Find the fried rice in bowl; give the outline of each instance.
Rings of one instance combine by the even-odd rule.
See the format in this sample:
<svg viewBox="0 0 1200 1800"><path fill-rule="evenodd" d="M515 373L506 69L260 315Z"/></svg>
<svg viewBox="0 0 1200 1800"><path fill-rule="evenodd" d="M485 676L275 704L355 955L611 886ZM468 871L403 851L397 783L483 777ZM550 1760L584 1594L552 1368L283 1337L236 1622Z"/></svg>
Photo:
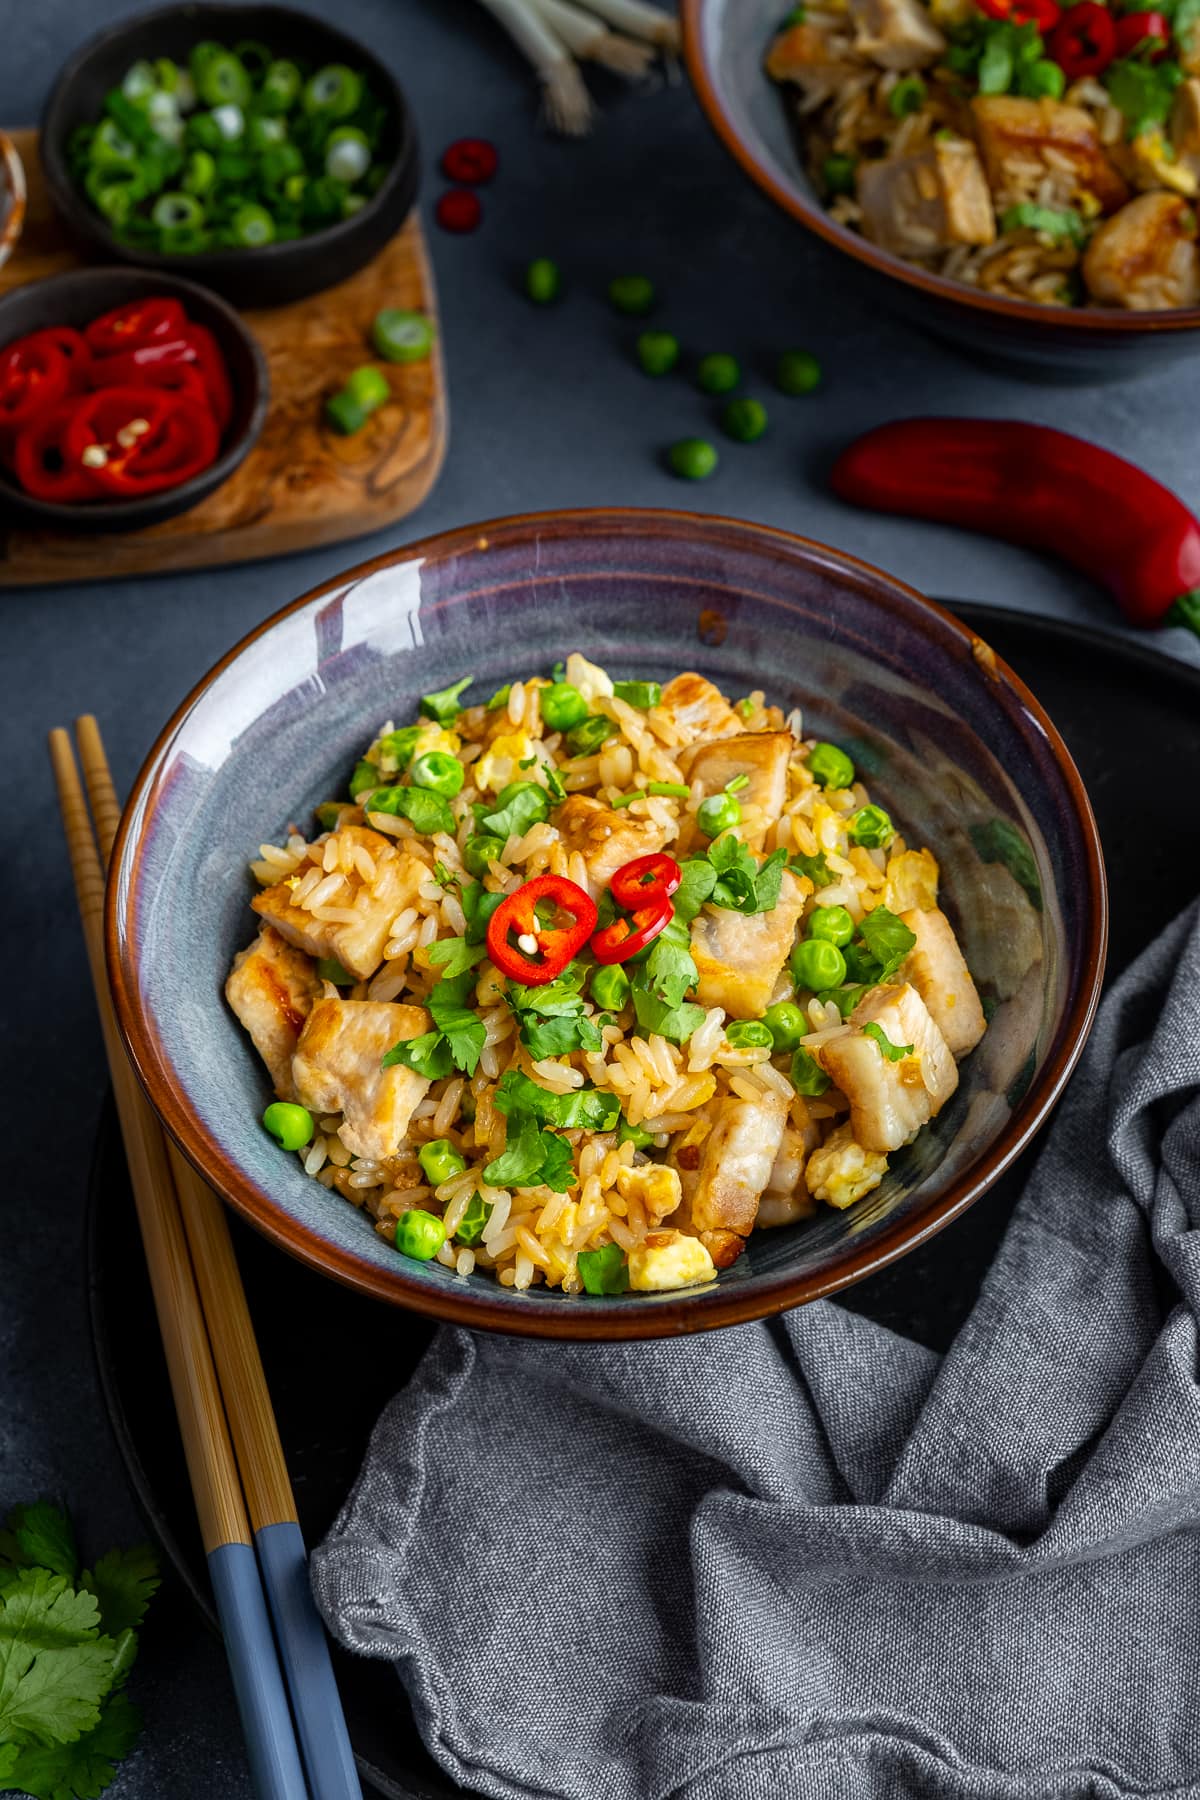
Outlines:
<svg viewBox="0 0 1200 1800"><path fill-rule="evenodd" d="M1102 976L1105 900L1096 830L1076 770L1035 701L973 634L911 591L857 562L777 531L675 514L597 511L500 522L430 540L353 571L275 616L208 676L159 739L127 809L108 897L108 944L119 1019L140 1075L168 1127L218 1191L281 1247L368 1294L479 1327L563 1337L657 1336L756 1317L838 1289L901 1254L984 1192L1044 1119L1083 1044Z"/></svg>

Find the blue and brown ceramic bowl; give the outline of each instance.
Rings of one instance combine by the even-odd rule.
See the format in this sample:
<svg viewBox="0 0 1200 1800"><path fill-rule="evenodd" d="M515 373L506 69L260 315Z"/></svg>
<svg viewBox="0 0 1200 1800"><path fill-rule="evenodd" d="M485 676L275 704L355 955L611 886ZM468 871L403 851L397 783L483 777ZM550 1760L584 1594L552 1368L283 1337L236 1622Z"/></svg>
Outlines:
<svg viewBox="0 0 1200 1800"><path fill-rule="evenodd" d="M1153 312L1043 305L997 295L939 276L873 245L829 216L808 180L782 91L765 76L762 59L786 9L774 0L681 0L685 57L700 103L721 141L745 171L788 215L854 262L872 294L922 328L979 355L1030 365L1042 378L1066 382L1122 379L1150 371L1200 351L1200 308ZM854 266L843 264L843 274L852 275Z"/></svg>
<svg viewBox="0 0 1200 1800"><path fill-rule="evenodd" d="M678 513L607 510L514 518L447 533L365 564L292 604L251 634L206 676L163 731L135 785L116 848L107 904L108 963L122 1032L147 1091L169 1130L218 1192L279 1247L366 1294L473 1327L563 1338L635 1338L686 1332L763 1316L840 1289L890 1262L956 1217L985 1191L1043 1123L1079 1055L1097 1003L1106 945L1106 896L1098 835L1080 778L1059 736L1028 690L972 631L901 583L845 555L776 530ZM610 1299L505 1289L483 1272L466 1278L398 1256L361 1214L301 1172L259 1125L270 1094L264 1070L221 995L232 954L254 935L247 859L335 791L382 719L408 717L420 695L472 671L483 694L517 674L544 672L575 648L619 675L662 678L694 667L734 694L760 687L783 708L803 707L807 730L853 745L875 795L942 863L944 892L973 965L987 968L1001 1005L979 1050L963 1064L959 1093L865 1201L794 1227L756 1233L739 1261L706 1290ZM997 881L1005 857L1022 885Z"/></svg>

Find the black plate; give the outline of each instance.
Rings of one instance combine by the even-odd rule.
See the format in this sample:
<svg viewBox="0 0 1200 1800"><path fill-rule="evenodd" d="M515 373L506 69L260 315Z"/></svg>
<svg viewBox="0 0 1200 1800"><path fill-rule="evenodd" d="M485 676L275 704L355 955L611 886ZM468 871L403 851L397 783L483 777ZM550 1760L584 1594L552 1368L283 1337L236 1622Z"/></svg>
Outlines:
<svg viewBox="0 0 1200 1800"><path fill-rule="evenodd" d="M1097 814L1108 863L1111 901L1110 979L1200 890L1200 838L1179 828L1178 795L1200 785L1200 675L1150 649L1012 612L967 605L958 610L1028 682L1053 717L1077 760ZM417 1317L351 1293L278 1253L230 1215L307 1541L322 1536L353 1481L374 1419L420 1358L432 1327ZM162 1361L119 1137L111 1107L105 1113L91 1171L87 1243L92 1327L100 1379L122 1457L147 1520L206 1618L213 1623L204 1563ZM1028 1152L970 1212L896 1264L839 1296L839 1303L941 1351L970 1309L1030 1167ZM365 1778L392 1800L439 1800L456 1794L423 1753L405 1717L398 1680L388 1665L339 1657L339 1674L352 1737Z"/></svg>

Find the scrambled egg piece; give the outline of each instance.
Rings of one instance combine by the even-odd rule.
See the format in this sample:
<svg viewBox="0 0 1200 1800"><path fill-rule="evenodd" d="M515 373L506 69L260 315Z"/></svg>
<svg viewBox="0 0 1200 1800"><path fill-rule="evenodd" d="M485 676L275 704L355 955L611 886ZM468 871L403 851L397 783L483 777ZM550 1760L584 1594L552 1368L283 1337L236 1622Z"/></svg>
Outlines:
<svg viewBox="0 0 1200 1800"><path fill-rule="evenodd" d="M643 1243L629 1252L628 1267L630 1289L637 1291L668 1291L695 1285L715 1278L716 1270L711 1255L699 1239L674 1230L662 1230L649 1233Z"/></svg>
<svg viewBox="0 0 1200 1800"><path fill-rule="evenodd" d="M488 749L475 766L475 783L480 790L490 790L497 793L509 783L521 778L520 764L534 754L534 741L525 729L518 729L510 733L502 733L493 739Z"/></svg>
<svg viewBox="0 0 1200 1800"><path fill-rule="evenodd" d="M651 1224L655 1225L678 1208L682 1197L682 1188L679 1173L674 1169L664 1165L649 1163L619 1168L616 1183L619 1192L625 1200L636 1199L643 1206Z"/></svg>
<svg viewBox="0 0 1200 1800"><path fill-rule="evenodd" d="M879 1185L888 1167L887 1156L866 1150L853 1138L851 1125L847 1122L837 1127L809 1159L805 1176L810 1195L838 1209L848 1208Z"/></svg>
<svg viewBox="0 0 1200 1800"><path fill-rule="evenodd" d="M882 903L897 915L914 908L931 911L937 904L939 872L937 861L928 850L907 850L889 856L886 866L886 880Z"/></svg>

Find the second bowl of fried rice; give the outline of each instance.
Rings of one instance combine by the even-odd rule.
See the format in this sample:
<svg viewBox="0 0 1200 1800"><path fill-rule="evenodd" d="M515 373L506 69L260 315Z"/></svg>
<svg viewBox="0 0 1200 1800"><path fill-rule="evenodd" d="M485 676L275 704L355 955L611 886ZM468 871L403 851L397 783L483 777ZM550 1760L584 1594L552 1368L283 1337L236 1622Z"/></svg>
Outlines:
<svg viewBox="0 0 1200 1800"><path fill-rule="evenodd" d="M268 621L207 677L159 739L127 810L109 894L109 960L121 1026L152 1100L197 1167L251 1222L291 1253L368 1294L480 1327L565 1337L650 1336L746 1320L837 1289L889 1261L960 1212L1006 1167L1047 1113L1084 1041L1103 969L1104 889L1096 832L1076 770L1033 698L972 633L900 584L842 555L768 529L674 514L597 512L498 522L415 545L329 584Z"/></svg>

